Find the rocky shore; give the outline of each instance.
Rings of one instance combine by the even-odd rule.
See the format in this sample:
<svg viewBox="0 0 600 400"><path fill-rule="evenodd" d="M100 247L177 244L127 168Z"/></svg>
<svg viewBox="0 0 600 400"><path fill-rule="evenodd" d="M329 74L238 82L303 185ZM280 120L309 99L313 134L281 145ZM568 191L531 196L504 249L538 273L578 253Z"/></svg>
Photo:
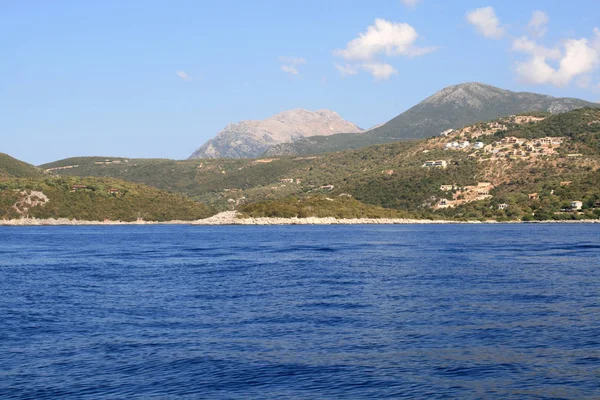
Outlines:
<svg viewBox="0 0 600 400"><path fill-rule="evenodd" d="M234 211L220 213L209 218L192 222L193 225L345 225L368 224L423 224L458 223L454 221L439 221L411 219L368 218L346 219L337 219L332 217L320 218L315 217L301 218L276 218L272 217L248 218L238 218L237 213ZM462 222L463 223L481 223L480 221Z"/></svg>
<svg viewBox="0 0 600 400"><path fill-rule="evenodd" d="M35 219L29 218L6 220L0 220L0 226L75 226L98 225L190 225L205 226L228 225L340 225L381 224L484 224L489 223L497 225L498 221L457 221L439 220L372 218L344 219L337 219L332 217L322 218L311 217L307 218L272 218L268 217L254 218L238 218L236 211L229 211L220 213L205 219L193 221L167 221L163 222L139 220L130 222L118 221L90 221L70 220L65 218L59 219ZM526 223L600 223L600 220L573 220L571 221L535 221ZM507 222L511 223L522 223L520 222Z"/></svg>
<svg viewBox="0 0 600 400"><path fill-rule="evenodd" d="M188 225L195 221L166 221L164 222L137 220L139 221L97 221L71 220L66 218L52 219L54 218L46 219L22 218L23 219L0 220L0 226L77 226L100 225L175 225Z"/></svg>

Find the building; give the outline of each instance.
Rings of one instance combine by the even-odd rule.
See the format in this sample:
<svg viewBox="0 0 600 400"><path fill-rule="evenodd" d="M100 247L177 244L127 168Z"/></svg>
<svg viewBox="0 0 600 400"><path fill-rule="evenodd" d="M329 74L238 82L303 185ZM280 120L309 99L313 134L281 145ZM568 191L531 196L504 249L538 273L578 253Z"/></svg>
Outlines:
<svg viewBox="0 0 600 400"><path fill-rule="evenodd" d="M482 149L484 147L484 143L482 142L477 142L473 145L473 149Z"/></svg>
<svg viewBox="0 0 600 400"><path fill-rule="evenodd" d="M426 161L423 167L427 167L429 168L433 167L438 168L446 168L448 164L447 161L443 160L436 160L434 161Z"/></svg>
<svg viewBox="0 0 600 400"><path fill-rule="evenodd" d="M455 185L441 185L440 188L441 191L451 191L455 189Z"/></svg>
<svg viewBox="0 0 600 400"><path fill-rule="evenodd" d="M447 136L455 130L453 129L448 129L444 131L439 134L439 136Z"/></svg>
<svg viewBox="0 0 600 400"><path fill-rule="evenodd" d="M460 143L460 148L466 148L470 146L470 142L468 141L464 141Z"/></svg>
<svg viewBox="0 0 600 400"><path fill-rule="evenodd" d="M498 210L506 210L508 208L508 204L504 203L498 205Z"/></svg>
<svg viewBox="0 0 600 400"><path fill-rule="evenodd" d="M529 200L538 200L539 198L539 197L538 193L532 193L528 195Z"/></svg>
<svg viewBox="0 0 600 400"><path fill-rule="evenodd" d="M87 186L85 185L77 184L72 186L71 192L75 192L79 190L86 189L87 189Z"/></svg>
<svg viewBox="0 0 600 400"><path fill-rule="evenodd" d="M572 181L562 181L564 182L560 182L560 186L568 186L572 184Z"/></svg>
<svg viewBox="0 0 600 400"><path fill-rule="evenodd" d="M292 178L283 178L285 179L280 179L280 182L283 183L294 183L294 179Z"/></svg>
<svg viewBox="0 0 600 400"><path fill-rule="evenodd" d="M119 190L115 188L111 188L107 191L111 194L118 194L119 192Z"/></svg>
<svg viewBox="0 0 600 400"><path fill-rule="evenodd" d="M477 194L481 196L485 196L489 195L489 191L495 187L489 182L478 182L476 189Z"/></svg>
<svg viewBox="0 0 600 400"><path fill-rule="evenodd" d="M323 185L325 186L321 186L320 189L328 190L330 191L334 189L334 185Z"/></svg>
<svg viewBox="0 0 600 400"><path fill-rule="evenodd" d="M502 139L501 138L500 143L505 144L520 144L524 143L524 140L521 140L515 137L506 137Z"/></svg>
<svg viewBox="0 0 600 400"><path fill-rule="evenodd" d="M543 137L545 138L541 138L536 142L543 146L558 145L562 144L563 140L562 138L558 137Z"/></svg>
<svg viewBox="0 0 600 400"><path fill-rule="evenodd" d="M572 201L570 204L571 211L572 210L580 210L582 209L583 203L580 201Z"/></svg>

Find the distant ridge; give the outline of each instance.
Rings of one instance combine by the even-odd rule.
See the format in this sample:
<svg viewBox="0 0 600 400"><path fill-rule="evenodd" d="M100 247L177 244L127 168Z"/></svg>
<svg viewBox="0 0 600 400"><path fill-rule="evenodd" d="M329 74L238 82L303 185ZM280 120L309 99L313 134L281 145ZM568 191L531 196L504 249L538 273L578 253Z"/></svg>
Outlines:
<svg viewBox="0 0 600 400"><path fill-rule="evenodd" d="M88 221L134 221L140 218L147 221L195 220L208 217L214 213L212 209L189 198L157 189L140 183L128 182L108 177L58 177L58 172L78 169L73 167L51 170L45 169L45 173L40 169L0 152L0 220L19 220L32 218L45 219L49 218ZM122 165L114 163L97 163L93 166Z"/></svg>
<svg viewBox="0 0 600 400"><path fill-rule="evenodd" d="M280 113L261 121L244 121L230 124L215 137L196 150L189 158L193 159L202 158L251 158L260 156L269 147L276 144L292 142L306 137L317 136L324 136L342 133L357 133L362 131L357 126L345 120L332 110L319 110L312 112L301 108Z"/></svg>
<svg viewBox="0 0 600 400"><path fill-rule="evenodd" d="M384 124L361 134L334 135L327 137L313 137L290 143L276 145L267 150L265 155L269 156L303 154L315 154L325 152L336 151L401 140L424 138L433 136L446 129L455 129L478 122L531 111L545 111L555 114L585 107L600 107L599 104L572 98L557 98L546 95L524 92L515 92L476 82L472 82L446 87Z"/></svg>
<svg viewBox="0 0 600 400"><path fill-rule="evenodd" d="M42 175L41 171L34 166L24 162L16 159L4 153L0 153L0 178L36 178Z"/></svg>

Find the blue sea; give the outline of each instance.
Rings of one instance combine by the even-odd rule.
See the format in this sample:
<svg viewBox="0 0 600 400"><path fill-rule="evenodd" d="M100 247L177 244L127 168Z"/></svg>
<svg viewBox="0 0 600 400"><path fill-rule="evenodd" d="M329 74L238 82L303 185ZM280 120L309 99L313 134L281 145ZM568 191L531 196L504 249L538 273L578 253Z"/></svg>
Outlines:
<svg viewBox="0 0 600 400"><path fill-rule="evenodd" d="M0 399L380 399L600 399L600 225L519 225L267 226L209 227L173 226L43 227L0 227Z"/></svg>

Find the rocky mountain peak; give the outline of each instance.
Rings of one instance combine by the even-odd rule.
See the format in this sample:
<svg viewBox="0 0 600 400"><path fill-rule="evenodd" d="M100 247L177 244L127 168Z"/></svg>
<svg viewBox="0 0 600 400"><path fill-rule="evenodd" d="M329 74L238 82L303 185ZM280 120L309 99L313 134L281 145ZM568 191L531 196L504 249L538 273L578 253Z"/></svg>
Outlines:
<svg viewBox="0 0 600 400"><path fill-rule="evenodd" d="M511 92L477 82L470 82L457 85L450 86L439 91L425 100L422 104L437 105L450 104L479 109L486 103L506 96Z"/></svg>
<svg viewBox="0 0 600 400"><path fill-rule="evenodd" d="M190 158L237 158L258 157L269 147L276 144L292 142L309 136L327 136L340 133L358 133L363 131L352 123L345 120L334 111L323 109L311 111L300 108L281 112L264 120L247 120L228 124L224 130L193 153Z"/></svg>
<svg viewBox="0 0 600 400"><path fill-rule="evenodd" d="M268 120L276 120L290 124L307 123L314 121L321 120L331 121L332 120L342 120L342 118L334 111L323 109L315 111L311 111L299 108L300 109L295 109L281 112L267 119Z"/></svg>

